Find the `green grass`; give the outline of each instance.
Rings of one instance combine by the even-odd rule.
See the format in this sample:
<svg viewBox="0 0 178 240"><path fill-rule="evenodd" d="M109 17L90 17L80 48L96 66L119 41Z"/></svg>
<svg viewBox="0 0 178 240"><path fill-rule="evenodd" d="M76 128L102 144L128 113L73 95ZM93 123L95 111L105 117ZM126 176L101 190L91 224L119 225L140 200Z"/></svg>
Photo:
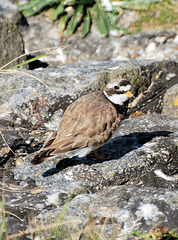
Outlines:
<svg viewBox="0 0 178 240"><path fill-rule="evenodd" d="M134 30L134 32L139 32L143 30L147 30L151 28L151 29L166 30L174 28L176 28L176 26L178 19L176 10L178 6L178 4L176 1L168 0L164 0L164 1L156 3L148 4L146 9L138 11L139 18L133 23L132 27Z"/></svg>
<svg viewBox="0 0 178 240"><path fill-rule="evenodd" d="M151 240L177 240L178 238L178 234L175 230L169 231L168 230L168 229L162 226L163 227L160 227L153 231L149 231L148 233L143 234L139 231L133 233L132 235L138 238L135 239Z"/></svg>
<svg viewBox="0 0 178 240"><path fill-rule="evenodd" d="M131 11L135 11L139 14L139 19L134 24L135 31L140 31L142 27L145 22L151 22L159 24L165 24L168 22L172 24L176 21L176 12L175 0L150 0L146 1L142 0L126 0L120 1L114 0L110 0L110 9L104 6L102 0L35 0L31 0L26 3L17 5L19 9L25 17L29 17L42 12L48 12L48 16L54 21L58 20L58 26L59 30L63 35L68 36L72 35L78 30L80 33L82 38L86 37L90 30L92 24L95 24L102 36L107 37L109 36L111 30L116 30L119 35L131 33L130 29L123 29L119 24L118 19L122 14L124 9L128 9Z"/></svg>
<svg viewBox="0 0 178 240"><path fill-rule="evenodd" d="M32 0L27 3L18 5L19 9L25 17L29 17L33 15L37 14L45 10L46 12L47 10L52 20L59 20L59 31L64 33L66 36L70 36L72 34L76 31L79 26L81 30L81 37L85 37L90 31L91 25L94 22L97 26L100 32L104 36L109 36L109 32L113 29L117 29L117 19L119 15L117 8L113 7L113 11L107 12L105 8L102 7L101 2L102 1L88 0L42 0L44 1L39 0Z"/></svg>
<svg viewBox="0 0 178 240"><path fill-rule="evenodd" d="M7 240L8 237L8 234L6 220L5 213L4 204L1 198L0 203L0 216L2 224L1 223L0 230L0 240L3 239L4 236Z"/></svg>

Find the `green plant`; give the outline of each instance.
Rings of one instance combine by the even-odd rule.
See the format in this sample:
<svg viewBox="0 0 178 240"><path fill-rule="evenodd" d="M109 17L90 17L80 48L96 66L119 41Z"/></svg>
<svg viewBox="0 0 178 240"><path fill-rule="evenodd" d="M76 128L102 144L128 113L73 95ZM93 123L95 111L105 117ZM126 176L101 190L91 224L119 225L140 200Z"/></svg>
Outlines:
<svg viewBox="0 0 178 240"><path fill-rule="evenodd" d="M56 221L56 226L53 227L50 234L50 240L53 237L57 237L57 239L61 239L61 234L64 238L64 236L67 237L68 235L68 234L65 228L62 223L63 218L65 214L67 207L72 197L72 194L70 194L61 212ZM60 225L60 230L59 228Z"/></svg>
<svg viewBox="0 0 178 240"><path fill-rule="evenodd" d="M162 226L158 228L153 231L154 230L151 230L147 233L143 234L139 232L141 231L134 232L132 235L137 236L135 237L139 237L135 239L153 240L177 240L178 238L178 234L175 230L169 231L167 231L169 230L165 227Z"/></svg>
<svg viewBox="0 0 178 240"><path fill-rule="evenodd" d="M49 8L49 12L52 19L55 20L59 19L59 31L62 32L65 30L65 35L68 36L74 33L79 26L81 26L81 36L84 37L89 33L92 22L96 22L97 26L99 30L103 36L109 36L109 31L113 29L117 29L117 25L116 27L119 12L116 7L112 7L112 11L106 11L106 9L102 7L101 1L89 0L42 0L44 1L38 0L31 0L30 2L18 6L20 11L22 12L24 16L29 17L42 11Z"/></svg>
<svg viewBox="0 0 178 240"><path fill-rule="evenodd" d="M18 59L23 58L25 56L27 56L27 54L25 53L13 59L12 60L1 67L0 66L0 71L4 71L3 70L5 71L17 68L21 66L25 65L40 59L41 58L50 54L57 50L59 48L64 49L68 47L69 46L70 46L69 44L68 46L62 47L58 47L46 48L33 51L32 51L28 54L33 54L39 52L49 51L47 52L49 53L45 53L35 57L28 59L30 60L23 61L18 64L11 66L13 67L8 67L6 70L5 67L6 67ZM1 73L3 72L0 72Z"/></svg>
<svg viewBox="0 0 178 240"><path fill-rule="evenodd" d="M177 8L177 4L175 1L169 0L164 0L164 1L152 3L148 4L145 9L143 9L138 12L139 14L139 18L134 23L132 27L136 29L133 31L137 32L141 31L143 29L150 29L150 26L154 27L152 28L156 28L158 27L160 29L162 27L167 29L170 26L174 27L176 26L177 18L176 10Z"/></svg>
<svg viewBox="0 0 178 240"><path fill-rule="evenodd" d="M5 195L3 187L2 189L0 203L0 218L1 222L0 229L0 240L4 238L4 236L7 240L8 234L7 228L6 217L5 202ZM5 183L4 172L3 173L3 178L2 182L4 186Z"/></svg>
<svg viewBox="0 0 178 240"><path fill-rule="evenodd" d="M2 221L0 228L0 238L1 240L4 236L5 237L7 238L8 236L7 227L6 223L5 210L3 201L0 201L0 210L1 214L0 219L1 217Z"/></svg>
<svg viewBox="0 0 178 240"><path fill-rule="evenodd" d="M118 20L120 16L123 12L123 9L127 9L137 11L141 13L141 20L145 21L149 20L154 17L148 18L150 17L150 13L149 9L153 7L154 11L156 11L162 20L160 21L166 21L168 15L168 21L172 21L173 17L172 11L167 5L171 5L174 0L147 0L149 1L141 0L106 0L108 1L100 0L39 0L31 0L24 4L19 4L18 7L25 17L29 17L36 14L40 13L44 10L48 10L49 15L54 21L59 19L59 31L64 33L65 36L69 36L75 32L79 28L81 31L81 37L85 37L90 31L91 26L94 22L97 26L102 36L108 37L111 30L117 30L121 34L129 34L129 29L124 29L118 26ZM161 16L157 7L162 5L164 6L163 14ZM142 15L145 14L143 19Z"/></svg>

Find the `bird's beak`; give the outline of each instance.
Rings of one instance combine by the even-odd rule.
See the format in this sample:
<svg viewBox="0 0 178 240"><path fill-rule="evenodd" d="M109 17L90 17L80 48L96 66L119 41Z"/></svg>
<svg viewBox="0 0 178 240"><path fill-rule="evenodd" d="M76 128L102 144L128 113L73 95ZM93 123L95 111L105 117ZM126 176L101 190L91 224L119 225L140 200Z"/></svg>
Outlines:
<svg viewBox="0 0 178 240"><path fill-rule="evenodd" d="M124 94L126 95L130 98L135 98L131 91L128 91Z"/></svg>

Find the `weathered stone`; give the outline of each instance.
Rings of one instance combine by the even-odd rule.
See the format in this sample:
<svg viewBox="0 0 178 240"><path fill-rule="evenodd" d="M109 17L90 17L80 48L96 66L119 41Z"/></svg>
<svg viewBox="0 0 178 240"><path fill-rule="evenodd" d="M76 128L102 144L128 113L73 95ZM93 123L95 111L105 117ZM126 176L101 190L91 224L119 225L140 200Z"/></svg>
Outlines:
<svg viewBox="0 0 178 240"><path fill-rule="evenodd" d="M39 15L28 18L29 28L22 32L25 43L26 51L29 52L37 49L41 49L41 46L48 48L59 46L59 49L50 55L44 57L40 60L47 62L51 66L57 66L60 64L77 62L94 61L123 60L143 59L176 60L178 55L177 46L175 40L177 35L176 32L162 31L147 31L136 34L127 35L120 37L109 36L108 38L103 38L98 31L95 26L93 26L89 35L85 38L81 39L80 33L76 33L68 38L66 38L59 34L57 22L53 23L50 20L46 22L43 15ZM151 51L152 47L153 45L156 51ZM66 49L62 48L68 46ZM124 18L124 14L121 18Z"/></svg>
<svg viewBox="0 0 178 240"><path fill-rule="evenodd" d="M130 113L134 111L141 111L145 113L150 112L155 112L159 113L162 111L163 103L163 96L165 92L177 82L177 63L173 61L172 62L164 61L145 61L116 61L100 62L78 63L51 68L41 69L30 71L23 71L19 72L15 70L10 71L1 75L0 78L1 85L0 108L0 115L14 121L15 124L21 124L21 126L29 126L35 129L46 128L53 130L57 128L60 117L62 113L71 102L82 95L96 90L103 89L107 82L119 76L123 76L127 78L132 82L133 88L133 92L137 97L133 104ZM174 75L168 82L166 78L170 73Z"/></svg>
<svg viewBox="0 0 178 240"><path fill-rule="evenodd" d="M177 63L165 61L141 61L119 62L108 61L104 62L77 63L65 66L31 71L11 71L0 76L1 87L0 108L0 116L7 120L1 120L0 163L6 168L0 170L4 188L11 191L4 191L6 211L16 215L9 215L7 222L9 235L14 234L14 239L23 239L30 238L31 234L28 225L29 218L33 233L37 231L41 225L45 224L41 231L44 237L48 235L52 227L49 223L55 223L68 198L73 197L67 206L62 222L65 226L62 234L77 236L84 240L87 236L88 226L103 236L103 238L110 239L113 233L113 228L120 229L115 235L118 239L127 233L130 239L132 232L137 230L146 231L162 219L165 226L170 229L177 228L173 223L177 221L176 203L174 200L177 196L177 135L176 135L178 123L176 118L164 115L152 114L123 121L114 138L99 150L99 154L109 156L111 161L97 162L89 157L80 158L75 157L71 161L57 157L52 161L47 161L35 167L30 164L33 155L42 145L46 136L45 129L55 130L63 111L75 99L86 93L103 88L109 80L119 76L124 76L131 80L136 99L131 105L130 113L137 111L141 111L145 113L154 112L161 113L163 106L163 97L165 92L177 82ZM172 209L172 213L168 213L167 209ZM34 79L28 75L35 75ZM11 167L15 168L7 172Z"/></svg>
<svg viewBox="0 0 178 240"><path fill-rule="evenodd" d="M165 114L173 116L178 118L178 102L176 105L176 101L178 97L178 84L176 84L166 91L166 93L165 93L163 101L164 101L163 108L163 109L162 113Z"/></svg>
<svg viewBox="0 0 178 240"><path fill-rule="evenodd" d="M22 15L19 12L17 6L13 4L8 0L0 0L0 50L1 54L0 59L0 67L2 67L7 64L8 64L5 68L8 68L16 65L22 62L27 58L23 57L19 59L14 60L14 59L19 57L23 54L25 53L24 50L24 44L22 36L20 30L19 26L20 28L24 24ZM13 62L9 64L8 63L11 62L12 60Z"/></svg>
<svg viewBox="0 0 178 240"><path fill-rule="evenodd" d="M178 119L169 116L156 114L152 114L125 120L124 120L112 140L100 149L98 153L111 157L111 159L103 162L97 162L87 157L81 159L77 158L69 160L65 159L58 163L58 168L55 168L55 163L61 159L58 157L53 161L47 161L40 165L34 167L30 163L33 154L28 153L36 151L33 144L33 140L26 145L25 150L24 164L15 168L9 172L5 171L5 188L12 188L14 192L5 191L6 203L6 210L15 214L25 221L23 223L19 220L10 215L7 221L8 229L10 234L20 231L28 230L27 218L29 210L31 213L31 223L33 228L38 228L44 224L47 226L55 222L59 216L69 196L73 197L66 209L62 222L64 228L68 235L83 234L87 234L86 228L92 221L96 220L97 224L91 223L92 231L96 230L108 240L113 232L113 228L120 229L117 233L118 238L128 233L130 239L132 233L137 230L146 231L161 221L163 225L169 229L176 229L177 215L177 191L178 187L177 182L177 146L178 138L177 133ZM28 141L28 136L35 138L37 137L24 132L22 137L24 141ZM21 146L17 146L14 150L16 154L20 156L18 150ZM50 231L45 230L42 236L47 236ZM13 178L11 172L13 172L15 180ZM23 235L24 239L29 235ZM102 223L106 220L106 224Z"/></svg>
<svg viewBox="0 0 178 240"><path fill-rule="evenodd" d="M14 59L24 54L24 46L22 37L17 26L13 23L3 20L3 22L0 18L0 44L0 50L1 54L0 59L0 64L1 68L3 66ZM8 67L14 66L19 63L22 62L22 59L18 60L20 59L14 61L5 68L9 68Z"/></svg>
<svg viewBox="0 0 178 240"><path fill-rule="evenodd" d="M19 24L22 20L22 16L18 10L17 6L14 4L10 2L12 1L6 0L0 0L0 18L1 20L5 20L12 23L16 25L17 24Z"/></svg>
<svg viewBox="0 0 178 240"><path fill-rule="evenodd" d="M54 66L47 69L40 69L32 71L13 71L0 74L1 95L0 100L0 166L0 176L2 184L2 199L5 205L6 224L9 236L15 240L23 240L37 238L40 234L43 238L48 238L54 223L62 219L58 225L61 239L67 238L84 240L91 237L98 239L98 235L103 239L136 239L131 235L135 231L148 232L148 230L160 224L166 227L170 230L177 229L178 181L177 169L178 163L177 154L178 140L178 119L171 116L156 114L162 112L167 104L171 107L176 99L172 98L169 102L163 99L176 86L178 69L176 61L137 61L115 61L97 62L96 60L153 58L164 59L176 59L177 53L176 44L177 38L175 33L165 32L147 32L123 37L119 39L113 37L101 38L95 28L87 38L81 40L78 34L69 38L60 38L56 23L45 22L41 15L29 18L29 28L21 29L27 52L38 49L74 43L65 50L58 49L58 55L47 56L43 59ZM136 98L130 105L129 115L136 112L135 116L142 116L124 120L116 133L110 141L98 150L101 156L106 155L112 159L98 162L88 156L83 158L63 159L58 156L52 161L47 161L40 165L33 167L30 162L35 152L41 148L50 131L57 128L61 115L68 105L77 98L92 91L103 89L107 82L119 76L124 76L131 80ZM0 0L1 14L4 18L8 17L8 24L12 30L14 38L17 44L16 35L19 31L12 23L19 24L20 16L16 8L7 1ZM64 66L57 65L61 63L94 60L95 62L76 63ZM3 41L8 28L3 24ZM0 224L3 228L3 213L0 217ZM11 49L16 50L16 46Z"/></svg>
<svg viewBox="0 0 178 240"><path fill-rule="evenodd" d="M71 234L71 239L76 239L76 236L84 235L85 237L80 239L86 239L86 236L92 233L98 235L104 239L112 239L113 235L115 235L115 239L135 239L132 233L142 228L142 232L147 232L150 227L159 223L159 221L163 221L165 226L174 230L177 226L176 223L178 219L176 207L178 203L178 192L160 189L149 188L133 187L133 188L121 186L115 186L113 187L107 188L97 193L89 195L90 194L84 194L73 199L67 207L66 214L63 220L70 223L76 231ZM167 210L171 214L165 214ZM38 215L42 218L42 213Z"/></svg>

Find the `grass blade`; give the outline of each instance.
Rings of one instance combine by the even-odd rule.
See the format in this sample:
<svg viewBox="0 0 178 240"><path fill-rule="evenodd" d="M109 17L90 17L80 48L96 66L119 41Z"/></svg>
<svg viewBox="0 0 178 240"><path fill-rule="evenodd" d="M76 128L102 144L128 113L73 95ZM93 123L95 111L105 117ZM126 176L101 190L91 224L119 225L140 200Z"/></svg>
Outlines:
<svg viewBox="0 0 178 240"><path fill-rule="evenodd" d="M19 11L21 11L25 17L29 17L40 12L46 8L48 6L53 6L54 4L58 4L62 1L58 0L42 0L44 1L38 0L34 0L29 3L21 4L23 5L18 5Z"/></svg>
<svg viewBox="0 0 178 240"><path fill-rule="evenodd" d="M58 27L60 33L63 32L66 27L68 21L72 16L74 12L75 11L71 11L71 12L61 17L59 22Z"/></svg>
<svg viewBox="0 0 178 240"><path fill-rule="evenodd" d="M63 210L62 208L61 212L56 221L56 226L52 229L50 235L50 239L53 235L54 237L55 232L58 232L59 231L58 227L57 227L59 223L61 223L65 213L68 205L70 201L72 198L72 194L70 194L65 204L64 205Z"/></svg>
<svg viewBox="0 0 178 240"><path fill-rule="evenodd" d="M78 5L78 7L77 7L73 16L67 26L66 32L66 36L68 36L75 32L75 31L77 27L77 26L81 20L81 19L83 15L83 11L84 5Z"/></svg>
<svg viewBox="0 0 178 240"><path fill-rule="evenodd" d="M111 28L111 23L106 11L102 10L102 8L99 8L101 7L97 5L97 16L96 18L97 26L102 35L102 36L107 37L109 36L109 32Z"/></svg>
<svg viewBox="0 0 178 240"><path fill-rule="evenodd" d="M62 2L56 7L58 8L51 8L51 16L53 20L57 20L59 16L65 12L64 7L64 1L60 1Z"/></svg>
<svg viewBox="0 0 178 240"><path fill-rule="evenodd" d="M82 38L83 38L89 33L91 24L91 17L89 9L86 10L86 15L82 24Z"/></svg>
<svg viewBox="0 0 178 240"><path fill-rule="evenodd" d="M20 63L5 70L8 70L13 69L18 67L29 63L39 59L40 58L45 56L48 54L42 54L42 55L34 57L30 59L25 61L25 62Z"/></svg>

